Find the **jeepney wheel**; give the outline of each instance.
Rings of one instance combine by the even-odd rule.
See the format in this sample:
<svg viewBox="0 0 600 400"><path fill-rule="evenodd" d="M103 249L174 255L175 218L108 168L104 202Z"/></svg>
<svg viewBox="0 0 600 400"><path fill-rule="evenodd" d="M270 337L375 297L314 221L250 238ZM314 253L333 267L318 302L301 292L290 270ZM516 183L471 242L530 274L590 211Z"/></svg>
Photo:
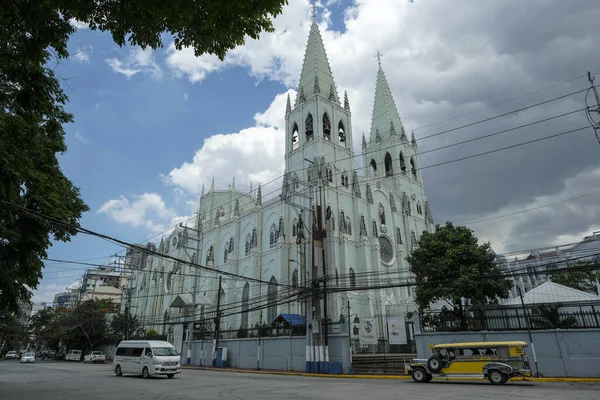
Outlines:
<svg viewBox="0 0 600 400"><path fill-rule="evenodd" d="M508 379L507 375L498 370L493 370L488 372L488 380L493 384L498 385L506 383Z"/></svg>
<svg viewBox="0 0 600 400"><path fill-rule="evenodd" d="M429 359L428 358L427 365L432 372L436 373L441 371L442 367L442 362L441 358L436 355L432 355Z"/></svg>
<svg viewBox="0 0 600 400"><path fill-rule="evenodd" d="M412 378L414 382L419 383L424 383L428 382L428 379L426 371L422 368L415 368L412 372Z"/></svg>

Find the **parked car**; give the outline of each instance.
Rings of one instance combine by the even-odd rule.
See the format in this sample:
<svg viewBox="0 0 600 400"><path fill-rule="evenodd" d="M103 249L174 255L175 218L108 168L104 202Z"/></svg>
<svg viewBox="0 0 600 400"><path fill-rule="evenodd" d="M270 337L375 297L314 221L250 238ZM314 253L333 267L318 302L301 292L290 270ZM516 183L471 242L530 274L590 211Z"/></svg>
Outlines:
<svg viewBox="0 0 600 400"><path fill-rule="evenodd" d="M93 351L84 357L84 363L103 363L106 361L106 357L102 352L98 351Z"/></svg>
<svg viewBox="0 0 600 400"><path fill-rule="evenodd" d="M16 351L8 351L5 355L4 359L17 359L18 357L18 355Z"/></svg>
<svg viewBox="0 0 600 400"><path fill-rule="evenodd" d="M77 361L77 362L81 361L81 357L82 351L80 350L69 350L69 351L65 357L65 360L68 361Z"/></svg>
<svg viewBox="0 0 600 400"><path fill-rule="evenodd" d="M35 358L35 353L29 352L25 352L21 357L20 362L23 363L35 363L36 357Z"/></svg>

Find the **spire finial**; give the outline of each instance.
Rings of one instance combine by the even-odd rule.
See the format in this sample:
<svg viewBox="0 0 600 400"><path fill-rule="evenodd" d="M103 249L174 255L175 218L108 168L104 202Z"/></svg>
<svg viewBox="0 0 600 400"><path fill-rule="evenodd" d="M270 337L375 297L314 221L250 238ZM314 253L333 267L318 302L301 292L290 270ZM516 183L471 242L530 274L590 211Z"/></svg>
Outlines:
<svg viewBox="0 0 600 400"><path fill-rule="evenodd" d="M211 191L214 191L214 186L215 180L213 175L211 186Z"/></svg>
<svg viewBox="0 0 600 400"><path fill-rule="evenodd" d="M236 189L235 188L235 176L234 174L232 181L232 190Z"/></svg>
<svg viewBox="0 0 600 400"><path fill-rule="evenodd" d="M416 138L414 133L414 129L412 132L411 143L413 147L417 147L417 143Z"/></svg>
<svg viewBox="0 0 600 400"><path fill-rule="evenodd" d="M202 198L205 194L205 187L203 182L201 190L201 196Z"/></svg>
<svg viewBox="0 0 600 400"><path fill-rule="evenodd" d="M377 49L377 54L375 56L377 59L379 68L381 69L381 57L384 55L378 50Z"/></svg>
<svg viewBox="0 0 600 400"><path fill-rule="evenodd" d="M345 91L344 94L344 107L346 110L350 110L350 107L348 97L347 91Z"/></svg>
<svg viewBox="0 0 600 400"><path fill-rule="evenodd" d="M290 114L292 110L291 109L291 101L290 96L288 91L286 107L286 114Z"/></svg>
<svg viewBox="0 0 600 400"><path fill-rule="evenodd" d="M312 0L310 8L311 8L311 21L314 25L317 21L317 4L316 0Z"/></svg>

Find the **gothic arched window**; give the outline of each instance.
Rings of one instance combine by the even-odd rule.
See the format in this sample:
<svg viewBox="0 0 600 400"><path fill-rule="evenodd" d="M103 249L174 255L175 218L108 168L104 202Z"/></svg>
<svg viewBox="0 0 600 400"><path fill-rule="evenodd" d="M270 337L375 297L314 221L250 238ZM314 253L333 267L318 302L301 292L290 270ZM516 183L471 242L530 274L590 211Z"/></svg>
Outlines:
<svg viewBox="0 0 600 400"><path fill-rule="evenodd" d="M295 122L292 129L291 143L292 145L292 150L297 150L295 149L299 148L299 131L298 126Z"/></svg>
<svg viewBox="0 0 600 400"><path fill-rule="evenodd" d="M347 217L347 225L346 223L347 228L347 232L350 236L352 233L351 221L349 217Z"/></svg>
<svg viewBox="0 0 600 400"><path fill-rule="evenodd" d="M270 248L271 248L275 247L279 238L279 232L277 226L274 224L273 223L270 229L270 243L269 241Z"/></svg>
<svg viewBox="0 0 600 400"><path fill-rule="evenodd" d="M298 221L295 219L294 219L292 227L292 236L295 237L297 236L297 225Z"/></svg>
<svg viewBox="0 0 600 400"><path fill-rule="evenodd" d="M225 246L224 247L224 255L223 260L225 261L223 261L224 263L227 262L229 250L228 247L228 243L230 242L226 242Z"/></svg>
<svg viewBox="0 0 600 400"><path fill-rule="evenodd" d="M243 288L242 295L242 304L241 308L242 310L241 327L245 329L248 327L249 313L249 284L247 281Z"/></svg>
<svg viewBox="0 0 600 400"><path fill-rule="evenodd" d="M385 225L386 223L385 209L382 203L380 202L378 206L378 212L379 220L380 224Z"/></svg>
<svg viewBox="0 0 600 400"><path fill-rule="evenodd" d="M420 201L418 201L417 204L417 213L420 215L422 215L422 207Z"/></svg>
<svg viewBox="0 0 600 400"><path fill-rule="evenodd" d="M384 161L385 163L385 171L386 177L390 177L393 176L393 172L392 159L391 155L388 153L386 153Z"/></svg>
<svg viewBox="0 0 600 400"><path fill-rule="evenodd" d="M352 267L351 267L349 271L350 285L351 288L355 288L356 286L356 278L355 273Z"/></svg>
<svg viewBox="0 0 600 400"><path fill-rule="evenodd" d="M298 287L298 270L296 269L294 269L292 276L292 287L293 289L297 289Z"/></svg>
<svg viewBox="0 0 600 400"><path fill-rule="evenodd" d="M245 256L247 256L250 254L252 242L252 238L251 234L249 234L246 236L245 245Z"/></svg>
<svg viewBox="0 0 600 400"><path fill-rule="evenodd" d="M341 120L338 125L338 134L339 142L344 144L344 148L345 147L346 137L346 135L343 123Z"/></svg>
<svg viewBox="0 0 600 400"><path fill-rule="evenodd" d="M267 324L271 324L277 317L277 280L273 275L270 280L268 285L267 296Z"/></svg>
<svg viewBox="0 0 600 400"><path fill-rule="evenodd" d="M400 165L401 171L403 174L406 173L406 166L403 154L400 152L399 158L400 162Z"/></svg>
<svg viewBox="0 0 600 400"><path fill-rule="evenodd" d="M400 228L396 228L396 243L399 245L403 244L402 243L402 239L401 232Z"/></svg>
<svg viewBox="0 0 600 400"><path fill-rule="evenodd" d="M328 113L324 113L323 116L323 123L322 121L323 127L323 137L328 140L331 140L331 123L327 114Z"/></svg>
<svg viewBox="0 0 600 400"><path fill-rule="evenodd" d="M376 177L377 175L377 164L373 158L370 163L370 169L371 177Z"/></svg>
<svg viewBox="0 0 600 400"><path fill-rule="evenodd" d="M417 180L417 170L416 165L414 160L415 159L411 157L410 161L411 167L411 172L412 174L414 179Z"/></svg>
<svg viewBox="0 0 600 400"><path fill-rule="evenodd" d="M309 113L305 121L305 130L306 142L307 142L313 138L314 129L313 128L313 118L311 114Z"/></svg>

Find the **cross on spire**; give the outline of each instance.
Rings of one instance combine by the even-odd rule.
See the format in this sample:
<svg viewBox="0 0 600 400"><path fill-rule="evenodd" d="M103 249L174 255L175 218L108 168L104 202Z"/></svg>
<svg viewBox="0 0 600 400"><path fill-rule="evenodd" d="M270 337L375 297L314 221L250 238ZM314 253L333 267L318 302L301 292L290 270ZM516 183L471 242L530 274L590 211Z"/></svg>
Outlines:
<svg viewBox="0 0 600 400"><path fill-rule="evenodd" d="M312 0L311 3L310 10L311 8L311 19L312 23L316 23L317 21L317 2L316 0Z"/></svg>
<svg viewBox="0 0 600 400"><path fill-rule="evenodd" d="M377 49L377 54L375 56L377 59L379 67L381 67L381 57L384 55L378 50Z"/></svg>

